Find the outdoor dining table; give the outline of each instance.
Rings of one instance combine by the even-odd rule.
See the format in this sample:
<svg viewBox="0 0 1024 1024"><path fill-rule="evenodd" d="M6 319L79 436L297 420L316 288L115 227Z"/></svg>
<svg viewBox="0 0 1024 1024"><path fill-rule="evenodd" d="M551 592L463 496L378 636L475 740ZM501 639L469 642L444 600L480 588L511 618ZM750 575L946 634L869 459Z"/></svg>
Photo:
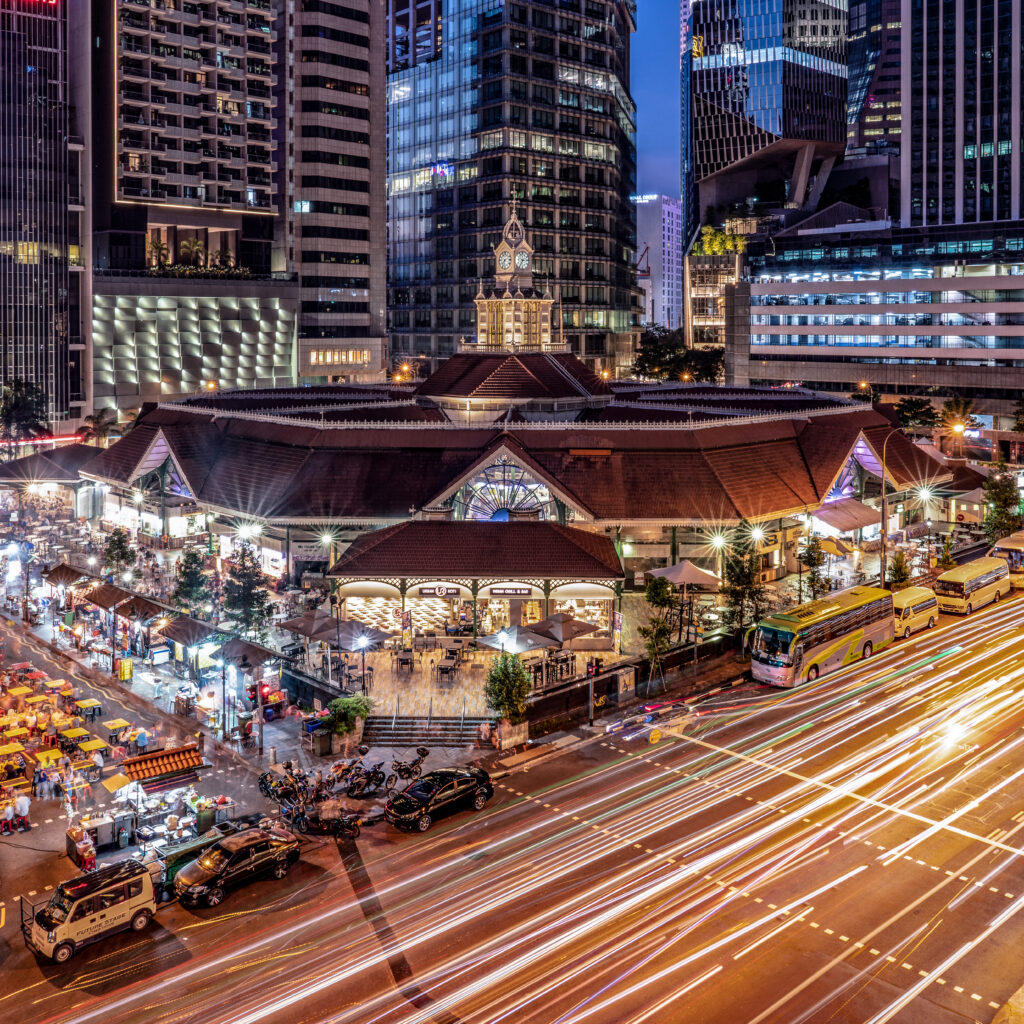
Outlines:
<svg viewBox="0 0 1024 1024"><path fill-rule="evenodd" d="M42 703L50 699L47 695L36 695L31 697L26 698L26 704L35 705Z"/></svg>
<svg viewBox="0 0 1024 1024"><path fill-rule="evenodd" d="M33 755L36 761L44 766L51 761L55 761L63 756L62 751L54 747L39 750Z"/></svg>
<svg viewBox="0 0 1024 1024"><path fill-rule="evenodd" d="M76 701L76 706L82 713L82 717L90 721L98 717L101 713L101 706L99 700L92 698L85 699Z"/></svg>
<svg viewBox="0 0 1024 1024"><path fill-rule="evenodd" d="M442 675L449 676L455 672L457 664L455 658L449 657L438 662L436 669L438 676Z"/></svg>
<svg viewBox="0 0 1024 1024"><path fill-rule="evenodd" d="M410 670L413 668L414 660L413 652L409 651L401 651L397 657L397 664L399 668L407 665Z"/></svg>
<svg viewBox="0 0 1024 1024"><path fill-rule="evenodd" d="M64 730L59 734L69 740L77 741L89 736L88 730L81 728L71 728L73 729Z"/></svg>
<svg viewBox="0 0 1024 1024"><path fill-rule="evenodd" d="M104 741L100 739L92 739L78 744L80 750L86 753L90 753L97 750L102 750L108 747L108 744Z"/></svg>
<svg viewBox="0 0 1024 1024"><path fill-rule="evenodd" d="M29 736L29 731L27 728L18 726L4 731L4 736L9 739L15 739L22 736Z"/></svg>
<svg viewBox="0 0 1024 1024"><path fill-rule="evenodd" d="M17 697L29 695L33 693L32 688L25 686L12 687L8 692L8 696Z"/></svg>
<svg viewBox="0 0 1024 1024"><path fill-rule="evenodd" d="M30 669L32 667L30 662L19 662L10 666L11 671L22 671Z"/></svg>
<svg viewBox="0 0 1024 1024"><path fill-rule="evenodd" d="M0 747L0 756L6 756L23 753L25 748L19 742L12 742L1 746Z"/></svg>
<svg viewBox="0 0 1024 1024"><path fill-rule="evenodd" d="M48 678L48 673L38 670L37 670L26 673L25 678L33 681L44 680Z"/></svg>

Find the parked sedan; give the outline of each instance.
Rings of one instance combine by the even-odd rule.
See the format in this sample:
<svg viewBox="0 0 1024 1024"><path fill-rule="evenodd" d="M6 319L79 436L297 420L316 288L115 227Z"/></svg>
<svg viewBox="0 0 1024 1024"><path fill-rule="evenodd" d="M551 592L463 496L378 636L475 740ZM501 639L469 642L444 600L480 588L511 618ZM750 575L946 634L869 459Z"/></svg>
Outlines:
<svg viewBox="0 0 1024 1024"><path fill-rule="evenodd" d="M426 832L437 818L461 809L483 810L494 791L488 772L478 768L446 768L428 772L401 792L393 795L385 806L385 819L397 828Z"/></svg>
<svg viewBox="0 0 1024 1024"><path fill-rule="evenodd" d="M613 721L606 726L606 733L619 733L624 738L630 738L648 733L653 729L672 720L678 719L695 712L695 707L684 700L673 700L661 702L648 702L620 719Z"/></svg>
<svg viewBox="0 0 1024 1024"><path fill-rule="evenodd" d="M194 904L202 900L209 906L216 906L222 902L227 889L246 883L259 876L269 874L282 879L299 856L297 839L290 831L276 827L272 829L253 828L225 837L211 846L199 858L180 869L174 880L174 891L182 902Z"/></svg>

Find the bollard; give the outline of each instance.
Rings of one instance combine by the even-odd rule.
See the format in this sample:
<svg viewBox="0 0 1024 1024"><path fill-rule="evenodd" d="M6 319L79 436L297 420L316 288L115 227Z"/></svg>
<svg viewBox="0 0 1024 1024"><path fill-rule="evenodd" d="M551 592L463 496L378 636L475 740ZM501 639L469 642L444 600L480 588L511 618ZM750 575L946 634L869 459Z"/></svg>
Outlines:
<svg viewBox="0 0 1024 1024"><path fill-rule="evenodd" d="M276 746L270 746L270 765L273 765L277 763Z"/></svg>

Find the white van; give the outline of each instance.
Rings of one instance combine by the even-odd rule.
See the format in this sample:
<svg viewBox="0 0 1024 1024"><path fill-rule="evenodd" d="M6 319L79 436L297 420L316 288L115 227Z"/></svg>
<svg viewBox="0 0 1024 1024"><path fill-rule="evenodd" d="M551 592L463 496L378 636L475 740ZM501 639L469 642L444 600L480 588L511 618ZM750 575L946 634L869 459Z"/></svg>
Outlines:
<svg viewBox="0 0 1024 1024"><path fill-rule="evenodd" d="M921 629L934 627L937 621L938 611L938 603L935 593L927 587L914 586L893 593L893 603L895 634L907 638L913 633Z"/></svg>
<svg viewBox="0 0 1024 1024"><path fill-rule="evenodd" d="M974 610L990 603L998 602L1002 597L1008 596L1011 590L1008 563L1003 559L995 557L983 557L959 566L940 575L935 581L934 588L941 611L970 615Z"/></svg>
<svg viewBox="0 0 1024 1024"><path fill-rule="evenodd" d="M68 962L80 947L114 933L130 929L137 932L146 929L157 908L151 874L146 866L135 860L124 860L85 873L58 886L47 903L26 908L27 901L22 900L22 930L27 946L36 953L60 964Z"/></svg>

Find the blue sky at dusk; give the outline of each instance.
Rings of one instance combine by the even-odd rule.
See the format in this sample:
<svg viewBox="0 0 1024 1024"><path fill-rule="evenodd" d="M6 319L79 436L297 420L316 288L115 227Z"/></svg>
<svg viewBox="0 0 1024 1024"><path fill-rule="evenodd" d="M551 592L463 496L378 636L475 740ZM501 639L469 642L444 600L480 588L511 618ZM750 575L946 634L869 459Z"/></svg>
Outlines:
<svg viewBox="0 0 1024 1024"><path fill-rule="evenodd" d="M631 55L631 91L638 110L638 192L679 196L679 4L678 0L639 0L637 13L638 27L633 39Z"/></svg>

